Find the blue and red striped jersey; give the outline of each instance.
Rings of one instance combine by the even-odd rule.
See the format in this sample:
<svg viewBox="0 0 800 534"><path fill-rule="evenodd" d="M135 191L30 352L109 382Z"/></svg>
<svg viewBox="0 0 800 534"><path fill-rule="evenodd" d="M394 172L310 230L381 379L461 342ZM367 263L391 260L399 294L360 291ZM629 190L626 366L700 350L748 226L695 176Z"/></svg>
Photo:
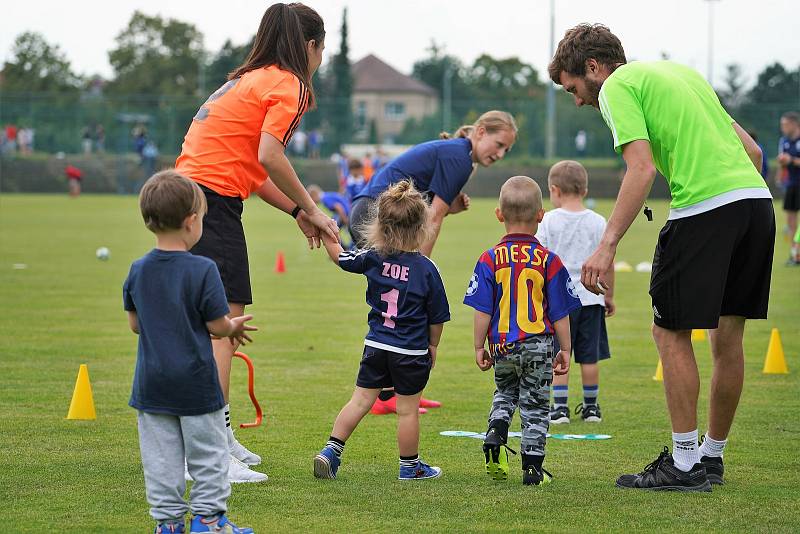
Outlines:
<svg viewBox="0 0 800 534"><path fill-rule="evenodd" d="M581 306L576 290L567 270L558 256L541 245L534 236L526 234L508 234L495 246L483 253L477 263L466 292L463 303L492 317L487 335L491 354L504 353L513 348L514 344L531 336L555 333L552 324Z"/></svg>

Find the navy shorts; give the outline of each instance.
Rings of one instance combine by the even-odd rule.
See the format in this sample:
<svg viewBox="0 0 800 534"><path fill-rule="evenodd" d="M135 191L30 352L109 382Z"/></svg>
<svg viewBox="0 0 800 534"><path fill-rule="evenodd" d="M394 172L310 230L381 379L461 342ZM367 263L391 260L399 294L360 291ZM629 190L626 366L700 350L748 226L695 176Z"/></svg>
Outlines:
<svg viewBox="0 0 800 534"><path fill-rule="evenodd" d="M394 387L396 393L400 395L414 395L422 391L428 383L431 367L431 359L429 354L419 355L407 355L365 345L356 383L358 387L370 389L380 389Z"/></svg>
<svg viewBox="0 0 800 534"><path fill-rule="evenodd" d="M199 242L189 251L193 254L207 257L216 263L222 280L228 302L247 305L252 304L252 299L247 248L241 218L244 204L240 198L223 196L201 185L207 201L208 210L203 220L203 232Z"/></svg>
<svg viewBox="0 0 800 534"><path fill-rule="evenodd" d="M573 311L569 315L572 348L575 362L581 364L594 364L601 360L610 359L610 353L605 318L605 306L597 305L584 306ZM560 350L556 336L554 336L554 349L556 353Z"/></svg>

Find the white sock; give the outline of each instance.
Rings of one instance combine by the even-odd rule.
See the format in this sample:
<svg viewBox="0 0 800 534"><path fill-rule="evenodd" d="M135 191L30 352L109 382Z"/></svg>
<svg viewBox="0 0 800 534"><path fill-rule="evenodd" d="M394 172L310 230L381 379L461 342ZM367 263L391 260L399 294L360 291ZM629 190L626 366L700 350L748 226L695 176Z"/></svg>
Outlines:
<svg viewBox="0 0 800 534"><path fill-rule="evenodd" d="M672 453L675 467L685 472L690 471L693 466L699 462L698 443L698 431L696 430L684 433L672 433L673 445L673 451Z"/></svg>
<svg viewBox="0 0 800 534"><path fill-rule="evenodd" d="M699 449L699 456L716 457L723 457L724 449L728 440L716 440L710 437L706 432L704 440Z"/></svg>
<svg viewBox="0 0 800 534"><path fill-rule="evenodd" d="M233 432L230 421L230 405L226 404L224 407L225 422L226 426L227 439L229 448L233 447L236 441Z"/></svg>

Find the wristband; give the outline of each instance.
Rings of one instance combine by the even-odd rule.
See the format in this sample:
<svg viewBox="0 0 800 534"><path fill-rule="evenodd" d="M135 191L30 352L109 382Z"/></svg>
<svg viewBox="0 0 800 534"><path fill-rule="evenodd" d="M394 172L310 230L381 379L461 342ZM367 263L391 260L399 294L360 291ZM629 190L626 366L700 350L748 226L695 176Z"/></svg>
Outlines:
<svg viewBox="0 0 800 534"><path fill-rule="evenodd" d="M295 208L291 211L291 215L295 220L302 209L299 206L295 206Z"/></svg>

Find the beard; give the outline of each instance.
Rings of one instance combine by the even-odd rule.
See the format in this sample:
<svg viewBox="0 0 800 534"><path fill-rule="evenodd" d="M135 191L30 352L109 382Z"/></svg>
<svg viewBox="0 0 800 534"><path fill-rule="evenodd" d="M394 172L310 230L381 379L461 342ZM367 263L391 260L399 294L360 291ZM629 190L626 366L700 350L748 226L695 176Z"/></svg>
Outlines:
<svg viewBox="0 0 800 534"><path fill-rule="evenodd" d="M594 107L599 108L599 93L602 86L602 82L598 82L591 80L587 78L583 78L588 95L587 103Z"/></svg>

